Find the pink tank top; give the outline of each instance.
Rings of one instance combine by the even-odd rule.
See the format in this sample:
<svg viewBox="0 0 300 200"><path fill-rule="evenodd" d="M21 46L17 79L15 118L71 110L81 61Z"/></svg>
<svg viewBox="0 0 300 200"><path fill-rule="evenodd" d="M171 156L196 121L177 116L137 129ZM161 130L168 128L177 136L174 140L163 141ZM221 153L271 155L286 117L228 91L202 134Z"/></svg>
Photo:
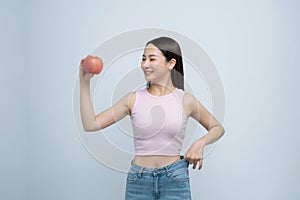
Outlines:
<svg viewBox="0 0 300 200"><path fill-rule="evenodd" d="M183 101L184 91L177 88L170 94L163 96L155 96L150 94L146 88L145 89L136 91L136 97L131 114L131 119L134 137L135 153L137 155L157 155L176 156L180 154L185 133L187 118L183 108Z"/></svg>

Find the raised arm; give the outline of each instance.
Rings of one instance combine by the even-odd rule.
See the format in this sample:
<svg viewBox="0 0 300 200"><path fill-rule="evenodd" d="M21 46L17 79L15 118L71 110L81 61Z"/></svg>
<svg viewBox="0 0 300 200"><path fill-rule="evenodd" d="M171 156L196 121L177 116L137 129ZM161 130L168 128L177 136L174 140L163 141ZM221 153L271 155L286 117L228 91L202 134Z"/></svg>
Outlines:
<svg viewBox="0 0 300 200"><path fill-rule="evenodd" d="M93 74L86 73L82 68L82 61L80 67L80 74L79 72L80 79L80 108L81 118L84 130L88 132L96 131L107 127L120 120L126 116L130 114L131 108L132 103L133 105L135 95L133 93L129 93L122 98L116 103L112 106L104 111L96 115L92 103L90 93L90 81L93 76Z"/></svg>

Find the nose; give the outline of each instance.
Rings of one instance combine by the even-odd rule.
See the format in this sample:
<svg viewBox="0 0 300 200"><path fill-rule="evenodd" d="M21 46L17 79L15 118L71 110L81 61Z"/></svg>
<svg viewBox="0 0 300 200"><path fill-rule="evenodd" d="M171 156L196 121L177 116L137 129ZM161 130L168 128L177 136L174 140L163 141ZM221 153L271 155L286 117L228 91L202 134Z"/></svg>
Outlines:
<svg viewBox="0 0 300 200"><path fill-rule="evenodd" d="M146 59L145 61L142 61L141 66L144 70L145 69L149 68L149 63Z"/></svg>

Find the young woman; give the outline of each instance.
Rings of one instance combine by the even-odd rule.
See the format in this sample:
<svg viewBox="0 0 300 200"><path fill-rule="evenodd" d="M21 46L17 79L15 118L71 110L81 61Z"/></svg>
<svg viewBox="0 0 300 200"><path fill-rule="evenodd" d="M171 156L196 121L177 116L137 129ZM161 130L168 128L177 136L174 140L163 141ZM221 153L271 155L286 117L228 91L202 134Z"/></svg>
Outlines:
<svg viewBox="0 0 300 200"><path fill-rule="evenodd" d="M168 37L160 37L150 41L146 44L142 58L141 65L147 84L147 88L128 93L115 104L106 110L96 115L93 108L90 95L90 80L94 75L85 72L80 63L80 109L83 126L85 131L96 131L107 127L129 115L131 119L133 130L135 149L135 157L131 163L131 167L128 173L127 178L125 199L128 200L172 199L189 200L191 197L188 168L189 164L200 170L202 166L203 150L206 145L216 142L224 133L224 128L200 102L191 94L184 91L184 77L182 57L180 47L176 41ZM191 116L209 131L202 137L194 142L184 156L180 155L181 147L183 142L187 120Z"/></svg>

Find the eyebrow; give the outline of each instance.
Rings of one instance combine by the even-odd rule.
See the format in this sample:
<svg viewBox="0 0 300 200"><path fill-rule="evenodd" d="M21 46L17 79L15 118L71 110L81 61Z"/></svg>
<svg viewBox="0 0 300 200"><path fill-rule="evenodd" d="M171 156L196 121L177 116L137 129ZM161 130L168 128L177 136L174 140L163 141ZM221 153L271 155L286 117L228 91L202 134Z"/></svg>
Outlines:
<svg viewBox="0 0 300 200"><path fill-rule="evenodd" d="M155 54L151 54L147 57L158 57L159 56ZM143 53L143 57L146 57L144 54Z"/></svg>

